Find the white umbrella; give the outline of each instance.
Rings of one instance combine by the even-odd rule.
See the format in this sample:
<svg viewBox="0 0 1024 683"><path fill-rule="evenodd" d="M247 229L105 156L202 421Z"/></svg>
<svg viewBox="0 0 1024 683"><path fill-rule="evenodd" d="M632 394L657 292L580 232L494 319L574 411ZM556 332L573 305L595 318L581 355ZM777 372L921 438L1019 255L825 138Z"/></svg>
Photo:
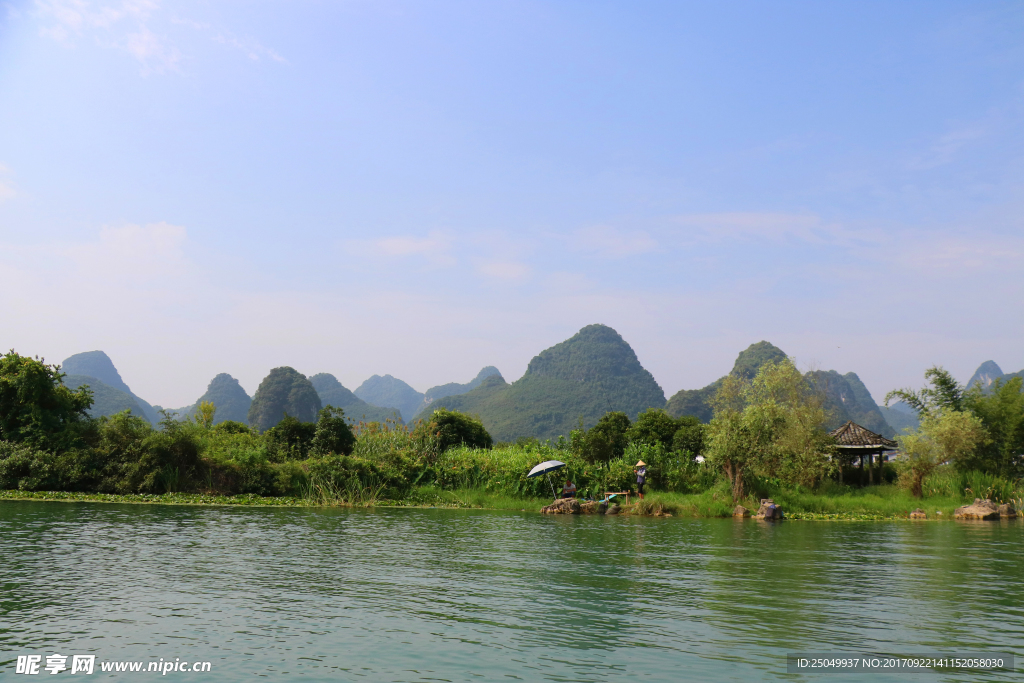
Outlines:
<svg viewBox="0 0 1024 683"><path fill-rule="evenodd" d="M526 477L530 478L544 474L548 474L548 479L552 489L553 497L556 497L554 486L550 479L550 472L558 470L565 466L565 463L555 460L549 460L541 463L534 467Z"/></svg>

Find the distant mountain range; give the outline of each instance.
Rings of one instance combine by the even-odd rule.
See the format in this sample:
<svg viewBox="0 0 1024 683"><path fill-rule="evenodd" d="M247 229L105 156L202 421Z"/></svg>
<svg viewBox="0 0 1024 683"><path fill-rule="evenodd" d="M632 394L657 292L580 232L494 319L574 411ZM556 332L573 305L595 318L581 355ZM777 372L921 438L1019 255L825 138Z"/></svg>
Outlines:
<svg viewBox="0 0 1024 683"><path fill-rule="evenodd" d="M330 405L344 410L346 418L351 422L382 422L388 419L396 419L401 422L401 414L397 409L372 405L357 397L354 393L343 386L334 375L326 373L320 373L309 378L324 406Z"/></svg>
<svg viewBox="0 0 1024 683"><path fill-rule="evenodd" d="M373 406L397 410L404 421L411 421L412 417L418 413L424 401L424 394L419 392L403 381L389 374L384 376L374 375L367 379L353 392L356 397Z"/></svg>
<svg viewBox="0 0 1024 683"><path fill-rule="evenodd" d="M264 391L251 399L235 378L223 372L214 377L195 404L168 412L182 418L190 416L200 402L209 401L216 405L215 423L232 420L268 428L286 414L313 421L320 406L331 405L344 409L349 421L411 420L427 417L434 408L443 407L479 415L496 441L509 441L524 435L545 439L569 434L580 422L589 427L607 411L624 411L632 418L649 407L662 408L675 417L692 415L707 423L712 416L710 402L724 377L700 389L679 391L668 399L651 374L643 368L629 344L612 327L591 325L534 357L522 378L509 384L494 366L486 366L469 383L446 383L421 392L391 375L373 375L353 392L344 387L333 374L321 373L308 378L291 368L276 368L260 385ZM843 374L831 370L808 373L807 377L825 389L833 427L850 419L887 437L918 425L916 412L901 402L888 407L879 406L855 372ZM155 424L160 420L159 410L132 392L106 354L98 350L72 355L61 364L68 387L90 386L95 402L89 413L95 417L112 414L128 409ZM730 374L751 379L765 362L785 360L786 352L763 340L739 352ZM967 383L988 389L997 380L1024 376L1024 372L1006 373L993 361L984 361Z"/></svg>
<svg viewBox="0 0 1024 683"><path fill-rule="evenodd" d="M488 365L480 371L474 379L467 383L463 384L453 382L433 387L422 393L417 391L407 383L390 375L374 375L365 381L353 392L355 397L372 406L398 411L402 420L410 422L423 413L437 399L466 393L476 388L488 377L501 376L497 368Z"/></svg>

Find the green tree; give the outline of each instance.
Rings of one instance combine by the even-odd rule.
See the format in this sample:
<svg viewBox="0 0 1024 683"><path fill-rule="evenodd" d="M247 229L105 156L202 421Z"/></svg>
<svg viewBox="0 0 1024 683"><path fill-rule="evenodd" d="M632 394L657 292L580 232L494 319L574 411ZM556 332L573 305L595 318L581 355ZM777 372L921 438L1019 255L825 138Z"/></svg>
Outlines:
<svg viewBox="0 0 1024 683"><path fill-rule="evenodd" d="M933 427L945 413L970 412L979 419L986 433L986 438L968 453L959 455L955 460L956 468L962 471L979 470L1002 477L1015 478L1024 473L1024 464L1019 456L1024 452L1024 397L1021 377L1016 377L1007 382L999 378L985 391L978 385L969 390L957 383L947 371L940 367L932 367L924 373L929 384L918 391L903 389L890 392L886 397L886 404L895 399L904 401L920 412L923 423L930 419Z"/></svg>
<svg viewBox="0 0 1024 683"><path fill-rule="evenodd" d="M641 412L625 432L626 439L630 443L660 444L667 450L671 450L673 446L673 439L680 426L679 422L671 417L665 410L657 408L649 408L648 410Z"/></svg>
<svg viewBox="0 0 1024 683"><path fill-rule="evenodd" d="M683 416L677 420L678 428L673 436L671 450L688 453L693 457L704 454L706 435L706 425L702 424L696 416Z"/></svg>
<svg viewBox="0 0 1024 683"><path fill-rule="evenodd" d="M201 401L197 407L194 416L196 423L201 425L206 428L213 426L216 407L212 401Z"/></svg>
<svg viewBox="0 0 1024 683"><path fill-rule="evenodd" d="M978 417L967 411L945 410L946 411L926 413L917 432L896 436L903 458L899 463L900 470L900 483L916 497L922 497L923 480L940 465L947 462L958 464L962 461L970 461L979 447L983 446L987 438L984 426Z"/></svg>
<svg viewBox="0 0 1024 683"><path fill-rule="evenodd" d="M85 386L73 391L63 385L59 366L45 364L42 360L21 356L12 350L0 358L0 440L26 443L38 448L57 451L63 451L75 445L80 439L82 426L89 421L87 411L93 403L91 393Z"/></svg>
<svg viewBox="0 0 1024 683"><path fill-rule="evenodd" d="M894 399L902 401L922 414L933 414L946 410L961 411L965 409L965 389L950 374L947 370L939 366L934 366L925 371L925 378L930 385L916 391L909 388L894 390L887 393L884 402L887 407Z"/></svg>
<svg viewBox="0 0 1024 683"><path fill-rule="evenodd" d="M428 434L436 435L438 442L438 448L441 453L454 446L464 445L475 448L491 448L493 444L492 437L485 428L481 420L457 411L439 408L432 413L428 421L420 423L412 434L414 438L419 439Z"/></svg>
<svg viewBox="0 0 1024 683"><path fill-rule="evenodd" d="M310 452L320 457L330 454L345 455L351 455L356 440L345 418L343 409L327 406L320 411L313 438L310 445Z"/></svg>
<svg viewBox="0 0 1024 683"><path fill-rule="evenodd" d="M284 417L273 427L267 430L264 435L272 461L281 462L288 460L304 460L308 455L317 430L317 423L301 421L285 412Z"/></svg>
<svg viewBox="0 0 1024 683"><path fill-rule="evenodd" d="M605 413L590 430L585 430L582 425L582 420L579 428L571 433L571 449L586 462L606 464L615 459L622 457L628 445L627 433L631 426L631 422L628 416L622 412L617 411Z"/></svg>
<svg viewBox="0 0 1024 683"><path fill-rule="evenodd" d="M1024 394L1021 377L1015 377L1006 382L997 378L987 392L982 390L979 384L966 392L964 404L982 421L990 440L980 446L973 455L961 459L961 470L977 469L1009 479L1019 478L1024 472L1021 456L1024 452Z"/></svg>
<svg viewBox="0 0 1024 683"><path fill-rule="evenodd" d="M825 475L830 469L831 444L823 425L825 420L824 397L809 384L789 359L782 362L766 362L758 370L751 382L737 376L725 377L713 401L715 414L707 429L706 456L712 464L721 467L732 487L734 500L742 500L745 490L745 478L752 474L779 478L792 483L811 485Z"/></svg>

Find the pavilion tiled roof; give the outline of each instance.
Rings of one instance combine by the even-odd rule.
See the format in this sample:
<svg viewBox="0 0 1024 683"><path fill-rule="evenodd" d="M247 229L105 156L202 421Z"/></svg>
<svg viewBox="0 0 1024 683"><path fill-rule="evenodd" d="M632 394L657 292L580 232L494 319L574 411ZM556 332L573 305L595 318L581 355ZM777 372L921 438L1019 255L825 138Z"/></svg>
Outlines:
<svg viewBox="0 0 1024 683"><path fill-rule="evenodd" d="M829 434L836 439L838 446L859 447L889 448L893 449L897 448L897 443L865 428L850 420Z"/></svg>

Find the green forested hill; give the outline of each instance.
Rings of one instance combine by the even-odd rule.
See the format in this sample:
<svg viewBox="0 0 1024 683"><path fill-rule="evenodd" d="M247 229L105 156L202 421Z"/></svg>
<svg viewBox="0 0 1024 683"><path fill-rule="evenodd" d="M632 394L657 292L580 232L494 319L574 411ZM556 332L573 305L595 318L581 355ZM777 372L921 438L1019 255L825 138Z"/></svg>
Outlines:
<svg viewBox="0 0 1024 683"><path fill-rule="evenodd" d="M501 374L497 368L493 366L487 366L480 370L476 377L466 384L450 383L433 387L429 389L425 392L423 401L419 413L431 413L430 405L435 399L451 396L465 394L479 386L485 379L496 376L501 378Z"/></svg>
<svg viewBox="0 0 1024 683"><path fill-rule="evenodd" d="M388 419L396 419L401 421L401 417L397 410L392 408L384 408L372 405L362 400L340 383L334 375L327 373L320 373L311 377L310 381L314 387L324 406L330 405L344 410L346 419L352 423L365 422L382 422Z"/></svg>
<svg viewBox="0 0 1024 683"><path fill-rule="evenodd" d="M896 432L886 420L870 393L857 374L851 372L841 375L832 369L831 371L812 371L806 375L811 382L824 390L827 400L826 406L829 410L831 415L827 428L834 429L851 420L860 425L890 439Z"/></svg>
<svg viewBox="0 0 1024 683"><path fill-rule="evenodd" d="M122 379L116 368L106 353L100 350L75 354L64 360L61 366L61 370L69 375L84 376L97 379L108 387L126 393L134 399L139 409L134 414L145 418L155 425L160 418L156 410L148 403L133 393L129 387Z"/></svg>
<svg viewBox="0 0 1024 683"><path fill-rule="evenodd" d="M315 422L322 405L316 390L306 377L292 368L287 366L273 369L261 383L254 396L247 415L249 425L256 428L261 432L274 426L283 419L286 414L303 422Z"/></svg>
<svg viewBox="0 0 1024 683"><path fill-rule="evenodd" d="M531 361L524 377L509 385L499 375L488 377L469 393L436 399L431 405L433 409L444 407L480 416L495 441L510 441L522 436L531 436L543 439L568 436L582 418L585 426L591 427L608 411L622 411L633 417L650 407L664 407L664 393L651 374L643 368L632 349L614 329L603 325L589 325L571 338L542 352Z"/></svg>
<svg viewBox="0 0 1024 683"><path fill-rule="evenodd" d="M92 392L94 400L93 406L87 413L92 417L97 417L112 415L127 409L131 409L133 416L146 417L144 412L134 396L119 389L112 387L96 378L90 376L70 374L64 377L63 382L67 387L74 389L87 384Z"/></svg>
<svg viewBox="0 0 1024 683"><path fill-rule="evenodd" d="M920 423L920 419L916 411L908 405L902 402L898 402L888 407L880 406L879 409L886 421L897 435L903 434L905 429L917 429Z"/></svg>
<svg viewBox="0 0 1024 683"><path fill-rule="evenodd" d="M831 414L829 429L834 428L850 420L884 436L891 437L895 431L888 423L868 390L856 374L852 372L842 375L834 371L813 371L806 374L808 380L825 391L827 406ZM714 413L710 404L724 377L701 389L679 391L669 399L665 410L674 417L688 415L695 416L703 422L709 422ZM766 362L781 362L787 358L785 352L766 341L761 341L750 346L739 354L730 373L748 380L753 378Z"/></svg>
<svg viewBox="0 0 1024 683"><path fill-rule="evenodd" d="M419 412L424 400L424 394L417 391L405 382L390 375L374 375L362 383L354 392L355 396L369 404L377 407L398 409L403 420L409 421Z"/></svg>
<svg viewBox="0 0 1024 683"><path fill-rule="evenodd" d="M971 388L976 384L980 384L983 390L987 390L996 379L1004 378L1005 374L1000 367L993 361L989 360L982 363L977 369L970 379L966 384L966 388Z"/></svg>
<svg viewBox="0 0 1024 683"><path fill-rule="evenodd" d="M252 400L241 386L237 380L227 373L220 373L213 378L209 384L206 392L197 400L195 406L207 401L213 403L216 408L214 420L215 424L229 420L244 423L248 423L248 413Z"/></svg>
<svg viewBox="0 0 1024 683"><path fill-rule="evenodd" d="M1004 383L1016 377L1020 377L1024 378L1024 370L1014 373L1004 373L1000 367L992 360L982 363L969 380L966 385L968 389L972 387L976 384L980 384L984 392L990 392L994 381L998 379L1002 380Z"/></svg>
<svg viewBox="0 0 1024 683"><path fill-rule="evenodd" d="M680 390L669 399L666 406L666 412L676 418L687 415L696 417L705 423L711 420L713 413L710 403L724 378L721 378L701 389L693 390ZM739 354L730 373L748 380L753 378L761 366L768 361L779 362L788 358L783 351L766 341L754 343Z"/></svg>

